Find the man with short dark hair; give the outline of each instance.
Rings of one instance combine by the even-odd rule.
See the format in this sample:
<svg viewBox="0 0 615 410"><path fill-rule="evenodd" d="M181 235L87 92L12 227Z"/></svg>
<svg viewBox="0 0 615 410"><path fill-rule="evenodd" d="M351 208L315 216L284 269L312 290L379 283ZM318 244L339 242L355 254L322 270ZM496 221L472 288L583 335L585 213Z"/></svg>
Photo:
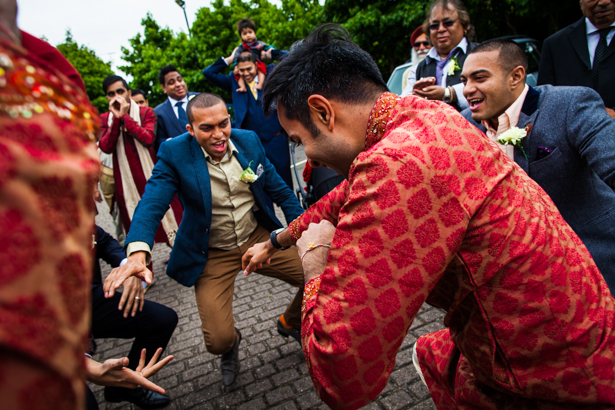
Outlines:
<svg viewBox="0 0 615 410"><path fill-rule="evenodd" d="M146 95L144 91L140 89L132 89L131 92L131 98L140 106L145 107L149 107L149 103Z"/></svg>
<svg viewBox="0 0 615 410"><path fill-rule="evenodd" d="M615 0L580 0L580 4L584 17L571 25L555 33L544 41L542 49L538 78L538 85L547 84L565 86L583 86L592 88L600 94L610 116L615 118L615 43L613 39L615 35Z"/></svg>
<svg viewBox="0 0 615 410"><path fill-rule="evenodd" d="M248 92L237 92L239 86L233 73L224 76L220 73L233 64L235 51L228 57L219 59L203 71L204 77L214 85L227 91L231 92L234 106L236 127L254 131L259 136L268 158L284 181L292 190L293 186L290 164L290 158L288 138L275 113L269 116L265 116L262 106L262 90L256 90L254 87L258 79L256 61L251 53L243 53L237 59L237 66L238 74L249 88ZM287 52L271 49L262 52L263 58L278 60L283 59ZM270 64L267 68L267 73L271 73L276 64Z"/></svg>
<svg viewBox="0 0 615 410"><path fill-rule="evenodd" d="M609 286L611 293L615 294L615 166L615 120L609 118L599 95L591 89L576 87L528 86L525 82L527 58L520 46L510 40L493 40L480 45L469 53L461 75L464 86L464 93L471 106L461 114L481 130L547 192L564 218L584 242ZM517 145L506 143L506 136L518 129L526 134Z"/></svg>
<svg viewBox="0 0 615 410"><path fill-rule="evenodd" d="M149 283L152 274L147 268L156 227L174 195L178 195L184 205L184 220L180 226L167 268L167 274L184 286L194 286L206 348L210 353L221 356L222 379L225 386L233 384L239 371L239 346L241 335L234 326L232 306L235 277L241 268L241 256L251 245L269 238L270 232L281 229L282 225L264 198L268 197L281 207L287 220L295 219L303 211L293 193L283 182L267 158L256 134L251 131L232 129L226 105L219 96L203 92L192 99L187 106L188 132L162 144L158 154L158 161L134 216L132 227L126 240L127 245L128 263L110 274L105 283L105 290L112 294L128 275L135 274L146 277ZM303 279L301 264L296 252L291 250L278 255L258 269L260 274L281 279L299 289L290 305L278 320L278 333L300 340L300 313Z"/></svg>
<svg viewBox="0 0 615 410"><path fill-rule="evenodd" d="M101 125L99 143L99 148L104 152L113 156L113 172L115 183L115 200L118 206L121 220L125 232L129 231L134 212L145 190L146 183L150 177L156 161L156 157L153 147L155 139L154 129L156 124L156 117L154 111L148 107L141 107L131 99L131 93L125 80L118 76L112 75L103 79L103 88L106 96L109 101L109 112L101 115ZM175 198L171 208L162 221L156 235L156 243L167 243L172 246L181 218L181 206Z"/></svg>
<svg viewBox="0 0 615 410"><path fill-rule="evenodd" d="M188 91L188 87L182 76L174 65L170 64L163 67L160 71L158 77L159 82L164 92L167 96L167 100L155 107L158 122L156 133L156 143L155 147L157 151L162 142L173 138L186 132L188 123L186 115L186 109L189 99L198 93Z"/></svg>
<svg viewBox="0 0 615 410"><path fill-rule="evenodd" d="M303 143L308 161L334 168L348 179L273 238L282 247L296 242L303 263L305 283L302 316L302 339L307 366L320 397L334 409L357 409L375 398L386 386L398 352L416 315L425 302L445 310L444 329L418 338L412 358L438 409L562 408L612 408L615 404L615 301L586 248L558 212L548 195L498 148L448 104L412 96L401 98L389 92L373 59L338 25L323 25L296 46L270 76L264 90L264 109L277 105L279 119L292 140ZM242 259L247 273L276 253L272 240L253 246Z"/></svg>

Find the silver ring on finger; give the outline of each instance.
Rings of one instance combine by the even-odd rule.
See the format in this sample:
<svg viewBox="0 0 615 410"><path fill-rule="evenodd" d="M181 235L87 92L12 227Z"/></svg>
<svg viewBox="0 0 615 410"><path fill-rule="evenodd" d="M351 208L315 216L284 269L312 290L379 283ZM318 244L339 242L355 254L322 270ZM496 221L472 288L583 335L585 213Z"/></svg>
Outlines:
<svg viewBox="0 0 615 410"><path fill-rule="evenodd" d="M140 300L140 297L136 296L135 297L136 300Z"/></svg>

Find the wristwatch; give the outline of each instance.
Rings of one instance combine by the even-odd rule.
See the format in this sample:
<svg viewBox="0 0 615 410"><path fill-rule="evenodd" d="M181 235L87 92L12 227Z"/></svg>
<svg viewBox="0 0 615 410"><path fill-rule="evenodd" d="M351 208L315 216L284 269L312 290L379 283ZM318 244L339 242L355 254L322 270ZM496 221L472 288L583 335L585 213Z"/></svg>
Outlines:
<svg viewBox="0 0 615 410"><path fill-rule="evenodd" d="M450 103L452 100L452 95L451 88L453 87L447 86L445 89L443 99L442 97L442 101L446 103Z"/></svg>
<svg viewBox="0 0 615 410"><path fill-rule="evenodd" d="M270 239L271 242L274 247L275 248L279 250L285 250L289 248L289 246L285 247L281 246L277 240L277 235L285 229L286 228L281 228L271 232Z"/></svg>

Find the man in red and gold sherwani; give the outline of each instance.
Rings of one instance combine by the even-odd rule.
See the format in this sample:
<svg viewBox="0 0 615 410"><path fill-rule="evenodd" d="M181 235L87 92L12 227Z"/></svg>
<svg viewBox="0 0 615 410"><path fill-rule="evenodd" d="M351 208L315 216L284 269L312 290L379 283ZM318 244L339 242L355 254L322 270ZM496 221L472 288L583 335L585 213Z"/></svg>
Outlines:
<svg viewBox="0 0 615 410"><path fill-rule="evenodd" d="M357 409L375 398L387 384L398 351L419 308L425 302L446 310L445 329L419 338L415 347L416 361L438 409L612 409L615 405L615 302L585 246L560 215L548 195L488 139L445 104L412 96L402 99L388 91L371 57L354 44L340 26L325 25L314 31L274 70L265 86L264 106L277 105L280 121L292 140L303 143L311 164L332 167L348 179L271 240L251 248L243 257L245 272L250 273L280 248L297 242L305 273L302 331L303 347L311 377L321 398L334 409Z"/></svg>
<svg viewBox="0 0 615 410"><path fill-rule="evenodd" d="M98 115L89 101L82 81L74 68L51 45L18 30L15 25L16 5L14 0L1 0L0 6L0 407L4 409L53 409L82 410L84 405L85 353L87 349L90 318L89 300L92 262L94 207L92 195L99 172L99 164L94 139L98 128Z"/></svg>

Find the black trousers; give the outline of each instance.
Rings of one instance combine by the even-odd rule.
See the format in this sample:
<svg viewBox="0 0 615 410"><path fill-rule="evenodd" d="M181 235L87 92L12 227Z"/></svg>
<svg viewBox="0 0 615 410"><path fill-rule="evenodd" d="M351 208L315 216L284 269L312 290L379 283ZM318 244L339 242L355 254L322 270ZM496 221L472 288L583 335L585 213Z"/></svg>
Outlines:
<svg viewBox="0 0 615 410"><path fill-rule="evenodd" d="M133 316L123 317L123 311L118 310L121 293L116 292L112 298L106 299L101 285L92 287L92 334L94 339L101 338L121 338L126 339L135 338L131 349L127 356L129 360L128 367L134 370L138 365L142 348L147 348L146 365L159 347L165 349L178 322L178 316L174 310L163 305L145 299L143 310Z"/></svg>

